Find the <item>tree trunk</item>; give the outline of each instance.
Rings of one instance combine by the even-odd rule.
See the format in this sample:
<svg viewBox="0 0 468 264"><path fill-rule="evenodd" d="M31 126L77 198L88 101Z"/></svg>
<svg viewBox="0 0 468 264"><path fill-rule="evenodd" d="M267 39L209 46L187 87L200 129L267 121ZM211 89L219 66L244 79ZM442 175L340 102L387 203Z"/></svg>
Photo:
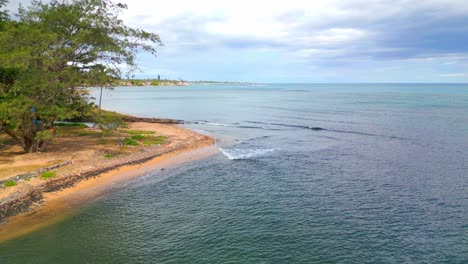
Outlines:
<svg viewBox="0 0 468 264"><path fill-rule="evenodd" d="M51 140L43 140L39 142L39 151L44 152L47 150L47 146L49 145L50 141Z"/></svg>
<svg viewBox="0 0 468 264"><path fill-rule="evenodd" d="M101 85L100 90L99 105L99 115L101 115L101 110L102 100L102 96L103 88Z"/></svg>
<svg viewBox="0 0 468 264"><path fill-rule="evenodd" d="M4 128L5 133L15 140L18 144L20 144L23 149L26 153L33 153L39 151L40 143L34 139L35 135L34 134L30 135L25 134L28 132L24 131L23 130L23 134L22 138L18 137L14 132L8 129Z"/></svg>
<svg viewBox="0 0 468 264"><path fill-rule="evenodd" d="M14 134L14 132L6 128L4 128L4 130L6 133L8 135L20 144L22 148L26 151L28 151L28 148L23 140L21 140L18 136Z"/></svg>
<svg viewBox="0 0 468 264"><path fill-rule="evenodd" d="M26 152L30 153L34 153L38 151L38 143L34 141L33 142L32 141L28 151Z"/></svg>

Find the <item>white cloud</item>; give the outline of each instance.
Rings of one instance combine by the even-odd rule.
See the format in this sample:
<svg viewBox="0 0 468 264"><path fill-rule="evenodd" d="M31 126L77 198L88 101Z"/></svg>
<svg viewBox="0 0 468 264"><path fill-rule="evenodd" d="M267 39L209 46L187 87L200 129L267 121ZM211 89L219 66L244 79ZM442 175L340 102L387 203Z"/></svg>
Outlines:
<svg viewBox="0 0 468 264"><path fill-rule="evenodd" d="M229 64L233 70L237 64L238 72L247 71L246 63L251 64L250 72L271 67L272 75L279 76L287 68L291 70L305 69L312 64L316 70L321 69L338 74L337 71L353 71L359 61L362 66L375 63L381 68L397 72L401 65L414 65L414 72L421 69L444 67L441 71L433 70L430 75L442 79L448 77L462 77L466 79L465 73L468 62L468 49L466 45L468 29L465 22L468 18L468 7L467 0L426 0L422 1L400 0L284 0L204 0L192 1L182 0L160 1L136 0L114 0L128 4L129 9L123 12L122 17L126 24L160 34L165 47L158 48L159 56L156 61L143 55L146 65L145 72L149 74L160 72L167 74L174 74L183 68L186 73L199 71L201 62L209 61L206 70L213 64L213 71L223 68L221 64ZM400 73L413 76L410 66ZM18 6L18 2L28 2L11 0L9 6ZM281 61L283 66L277 66L276 61ZM296 67L283 67L289 64ZM455 73L443 74L448 71Z"/></svg>

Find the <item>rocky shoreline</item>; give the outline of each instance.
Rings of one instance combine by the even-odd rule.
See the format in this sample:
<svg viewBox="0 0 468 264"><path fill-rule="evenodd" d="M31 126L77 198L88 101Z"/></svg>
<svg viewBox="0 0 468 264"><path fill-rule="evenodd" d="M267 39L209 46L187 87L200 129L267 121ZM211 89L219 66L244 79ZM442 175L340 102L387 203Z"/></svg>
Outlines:
<svg viewBox="0 0 468 264"><path fill-rule="evenodd" d="M179 142L175 144L171 144L164 146L156 146L146 147L128 156L118 157L108 161L95 164L91 164L82 167L77 170L64 174L59 177L48 180L41 184L30 189L17 192L7 198L0 200L0 223L6 222L8 218L24 213L30 210L36 205L40 204L45 193L53 192L74 186L77 183L84 180L99 176L100 174L114 170L124 166L140 164L146 162L162 155L180 151L189 150L214 144L214 139L208 136L197 134L197 138L188 142Z"/></svg>
<svg viewBox="0 0 468 264"><path fill-rule="evenodd" d="M69 161L67 161L51 166L42 168L37 170L33 172L19 174L2 180L0 180L0 186L3 186L3 184L11 180L18 181L28 180L39 175L43 172L52 170L60 168L71 164L73 162Z"/></svg>

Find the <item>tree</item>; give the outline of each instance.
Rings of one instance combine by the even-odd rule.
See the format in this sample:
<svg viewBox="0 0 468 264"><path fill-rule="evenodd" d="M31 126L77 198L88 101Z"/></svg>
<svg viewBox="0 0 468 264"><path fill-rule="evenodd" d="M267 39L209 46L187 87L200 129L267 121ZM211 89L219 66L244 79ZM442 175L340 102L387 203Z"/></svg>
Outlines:
<svg viewBox="0 0 468 264"><path fill-rule="evenodd" d="M0 24L6 20L8 19L8 13L6 9L7 0L0 0Z"/></svg>
<svg viewBox="0 0 468 264"><path fill-rule="evenodd" d="M123 74L128 74L137 69L135 58L138 51L145 51L156 55L156 46L161 45L159 35L126 26L118 16L128 6L121 4L116 4L109 0L75 0L65 1L53 0L48 3L33 1L27 9L20 7L17 21L6 21L0 35L0 65L9 65L4 71L9 73L0 75L0 127L20 144L26 152L44 151L54 135L54 121L68 119L89 113L94 105L88 102L88 93L80 87L87 86L108 87L116 79L120 79Z"/></svg>

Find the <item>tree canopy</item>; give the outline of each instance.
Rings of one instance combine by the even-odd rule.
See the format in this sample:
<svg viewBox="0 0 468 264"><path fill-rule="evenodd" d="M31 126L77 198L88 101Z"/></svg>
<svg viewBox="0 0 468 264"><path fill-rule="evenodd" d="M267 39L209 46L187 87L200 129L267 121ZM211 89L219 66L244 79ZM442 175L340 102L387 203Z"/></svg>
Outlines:
<svg viewBox="0 0 468 264"><path fill-rule="evenodd" d="M109 0L78 0L62 1L54 0L47 3L33 0L29 7L18 9L18 19L12 20L8 18L5 12L0 13L4 24L0 31L0 128L14 139L28 152L43 151L54 134L54 122L79 116L87 113L92 110L92 105L87 98L88 94L82 87L87 86L108 86L114 80L137 69L136 55L140 50L156 55L156 47L161 44L159 35L126 26L118 16L128 6L121 4L116 4ZM0 0L0 7L5 6L5 0Z"/></svg>
<svg viewBox="0 0 468 264"><path fill-rule="evenodd" d="M0 23L1 23L7 19L8 19L8 13L6 9L7 0L0 0Z"/></svg>

